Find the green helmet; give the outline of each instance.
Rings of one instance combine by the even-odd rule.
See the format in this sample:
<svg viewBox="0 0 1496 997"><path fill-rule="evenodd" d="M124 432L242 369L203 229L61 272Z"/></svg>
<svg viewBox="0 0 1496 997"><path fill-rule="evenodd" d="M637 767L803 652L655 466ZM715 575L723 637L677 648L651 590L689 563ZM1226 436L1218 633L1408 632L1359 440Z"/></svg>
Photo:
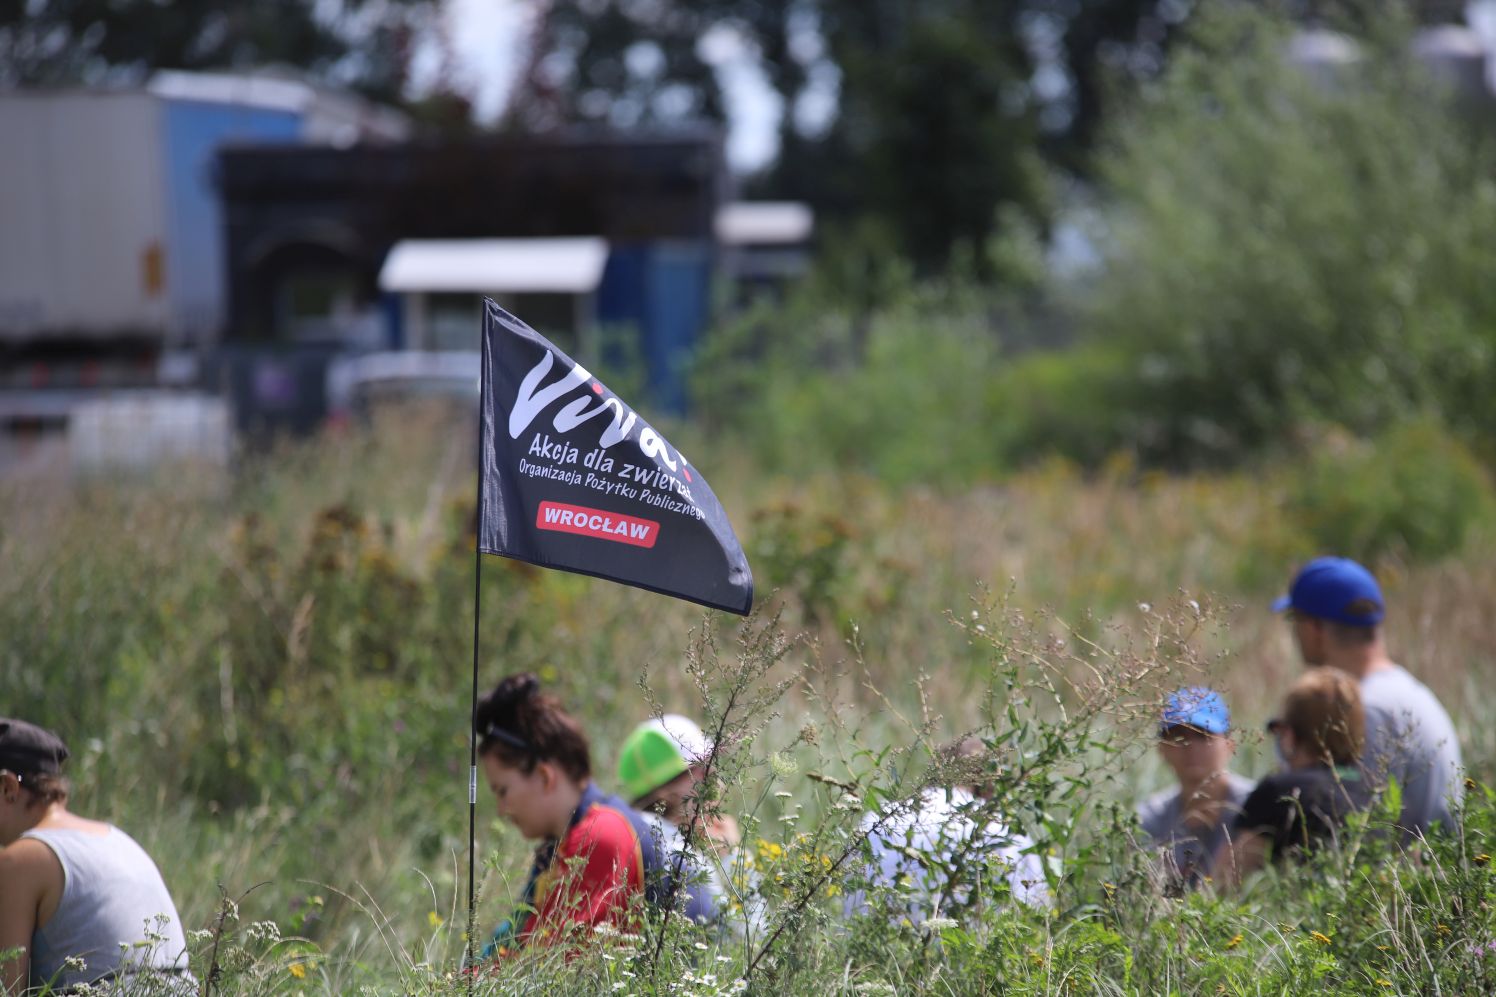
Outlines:
<svg viewBox="0 0 1496 997"><path fill-rule="evenodd" d="M631 802L636 802L686 772L691 764L710 751L705 738L697 726L686 718L675 714L642 723L632 731L621 747L616 776L623 796Z"/></svg>

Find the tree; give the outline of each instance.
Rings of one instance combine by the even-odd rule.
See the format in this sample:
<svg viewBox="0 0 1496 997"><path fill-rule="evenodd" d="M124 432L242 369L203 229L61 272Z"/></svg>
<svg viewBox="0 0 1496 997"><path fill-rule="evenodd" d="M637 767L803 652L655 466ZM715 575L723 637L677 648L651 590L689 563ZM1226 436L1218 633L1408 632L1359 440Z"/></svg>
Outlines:
<svg viewBox="0 0 1496 997"><path fill-rule="evenodd" d="M857 207L889 221L903 253L927 270L945 266L954 250L979 256L1001 205L1015 204L1039 218L1045 215L1042 166L1038 158L1036 108L1024 83L1033 69L1011 7L966 0L837 0L827 3L825 29L833 58L843 71L840 104L829 148L844 159L827 164L853 187Z"/></svg>
<svg viewBox="0 0 1496 997"><path fill-rule="evenodd" d="M528 61L507 116L509 125L534 132L578 123L624 127L649 124L723 120L722 94L712 70L698 52L698 40L715 19L714 4L667 0L647 4L622 0L552 0L537 17Z"/></svg>
<svg viewBox="0 0 1496 997"><path fill-rule="evenodd" d="M1470 435L1496 439L1496 410L1488 388L1496 374L1496 255L1486 234L1496 228L1496 161L1489 136L1469 127L1400 44L1379 44L1329 87L1284 63L1291 24L1239 11L1203 18L1159 85L1124 119L1115 122L1103 167L1109 198L1104 268L1085 322L1096 341L1127 353L1129 402L1117 411L1146 455L1180 462L1228 460L1282 442L1307 423L1330 423L1370 435L1418 414L1433 413Z"/></svg>
<svg viewBox="0 0 1496 997"><path fill-rule="evenodd" d="M0 87L138 81L154 69L207 70L285 64L384 100L398 99L404 87L410 45L417 31L436 11L436 0L269 0L227 5L207 0L0 0Z"/></svg>
<svg viewBox="0 0 1496 997"><path fill-rule="evenodd" d="M756 194L810 200L824 218L848 220L870 215L891 232L898 247L926 270L939 269L956 253L977 260L1001 207L1011 206L1042 228L1048 214L1044 158L1081 170L1096 124L1105 112L1106 74L1141 76L1161 62L1163 41L1190 7L1176 0L1018 0L1002 4L969 0L609 0L552 0L538 17L531 62L522 79L510 119L522 128L546 128L577 122L625 125L723 119L722 89L701 48L708 31L727 32L750 51L783 107L778 160L750 185ZM829 126L799 113L813 95L824 100L830 92L836 104Z"/></svg>

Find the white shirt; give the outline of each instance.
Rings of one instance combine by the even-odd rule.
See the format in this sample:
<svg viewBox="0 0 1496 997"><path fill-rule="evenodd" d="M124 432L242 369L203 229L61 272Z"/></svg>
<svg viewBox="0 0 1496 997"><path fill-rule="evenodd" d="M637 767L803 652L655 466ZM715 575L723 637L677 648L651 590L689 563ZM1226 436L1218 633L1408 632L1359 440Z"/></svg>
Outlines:
<svg viewBox="0 0 1496 997"><path fill-rule="evenodd" d="M868 814L860 827L867 836L874 863L864 871L870 887L899 889L907 899L907 915L916 924L935 914L934 906L941 902L953 863L961 869L960 884L943 898L943 906L964 904L973 882L980 882L988 868L1002 868L1013 896L1024 904L1043 906L1050 904L1042 860L1035 854L1022 854L1033 845L1024 835L1012 833L998 820L979 828L972 816L982 805L967 788L927 788L920 796L917 808L888 815ZM849 916L869 908L864 890L848 893L843 910Z"/></svg>

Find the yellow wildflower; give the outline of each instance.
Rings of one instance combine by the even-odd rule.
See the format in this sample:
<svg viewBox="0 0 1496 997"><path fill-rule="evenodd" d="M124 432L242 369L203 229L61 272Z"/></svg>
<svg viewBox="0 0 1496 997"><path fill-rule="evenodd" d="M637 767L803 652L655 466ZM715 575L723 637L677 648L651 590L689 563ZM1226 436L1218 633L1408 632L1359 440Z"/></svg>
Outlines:
<svg viewBox="0 0 1496 997"><path fill-rule="evenodd" d="M291 975L298 979L303 979L306 975L306 968L304 964L298 962L291 964L288 968Z"/></svg>
<svg viewBox="0 0 1496 997"><path fill-rule="evenodd" d="M1328 936L1318 931L1311 931L1309 937L1323 945L1327 945L1331 944L1331 938Z"/></svg>
<svg viewBox="0 0 1496 997"><path fill-rule="evenodd" d="M1244 938L1243 933L1237 933L1228 941L1224 947L1228 951L1232 950L1240 945Z"/></svg>
<svg viewBox="0 0 1496 997"><path fill-rule="evenodd" d="M757 842L757 852L760 858L769 861L778 860L784 856L784 848L779 843L760 838Z"/></svg>
<svg viewBox="0 0 1496 997"><path fill-rule="evenodd" d="M1392 987L1394 984L1389 980L1378 977L1374 982L1378 985L1384 987Z"/></svg>
<svg viewBox="0 0 1496 997"><path fill-rule="evenodd" d="M438 914L436 911L433 910L428 913L428 923L430 927L435 928L441 927L444 921Z"/></svg>

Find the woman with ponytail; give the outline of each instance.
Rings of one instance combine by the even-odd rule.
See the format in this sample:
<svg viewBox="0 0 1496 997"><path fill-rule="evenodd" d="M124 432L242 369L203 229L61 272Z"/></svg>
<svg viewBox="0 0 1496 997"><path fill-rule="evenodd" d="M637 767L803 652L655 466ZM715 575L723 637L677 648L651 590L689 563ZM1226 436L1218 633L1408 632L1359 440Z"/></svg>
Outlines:
<svg viewBox="0 0 1496 997"><path fill-rule="evenodd" d="M714 900L694 870L639 814L618 798L604 793L592 782L589 743L580 726L552 696L542 693L536 676L526 673L506 677L480 702L474 718L482 767L500 815L528 839L540 841L523 895L521 912L500 926L484 953L486 958L525 944L554 944L570 934L606 925L622 931L634 928L641 901L654 905L679 902L686 916L701 924L715 917Z"/></svg>
<svg viewBox="0 0 1496 997"><path fill-rule="evenodd" d="M1299 858L1324 846L1337 844L1351 813L1367 809L1374 796L1359 764L1365 745L1365 713L1358 681L1337 667L1319 666L1304 673L1285 695L1281 716L1268 722L1283 771L1263 778L1243 804L1228 841L1221 843L1215 856L1213 876L1218 886L1234 888L1250 873L1292 855Z"/></svg>

